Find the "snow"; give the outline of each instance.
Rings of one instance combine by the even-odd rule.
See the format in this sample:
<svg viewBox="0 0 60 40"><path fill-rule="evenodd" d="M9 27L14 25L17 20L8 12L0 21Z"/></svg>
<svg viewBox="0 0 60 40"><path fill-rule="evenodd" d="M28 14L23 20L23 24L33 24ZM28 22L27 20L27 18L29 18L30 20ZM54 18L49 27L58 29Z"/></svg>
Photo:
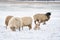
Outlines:
<svg viewBox="0 0 60 40"><path fill-rule="evenodd" d="M45 5L37 5L33 4L35 5L30 4L32 5L26 4L0 4L0 40L60 40L60 5L47 5L49 4ZM28 28L29 27L24 27L24 30L18 31L18 30L14 32L10 30L5 28L5 22L4 24L5 18L8 14L9 15L21 17L25 16L29 16L33 17L34 14L39 13L46 13L47 12L51 12L52 14L50 19L47 23L46 21L47 24L45 25L41 24L40 29L41 30L34 30L34 25L35 26L33 22L32 27L33 27L30 31Z"/></svg>

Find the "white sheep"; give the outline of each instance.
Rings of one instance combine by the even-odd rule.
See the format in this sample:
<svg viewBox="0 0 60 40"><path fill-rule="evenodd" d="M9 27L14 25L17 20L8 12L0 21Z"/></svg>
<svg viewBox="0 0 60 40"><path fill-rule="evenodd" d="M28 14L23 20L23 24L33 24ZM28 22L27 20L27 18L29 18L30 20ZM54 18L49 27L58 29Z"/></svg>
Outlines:
<svg viewBox="0 0 60 40"><path fill-rule="evenodd" d="M12 31L16 31L16 29L19 29L19 32L21 27L22 27L22 30L24 26L28 26L29 27L29 31L32 27L32 18L30 17L21 17L23 18L16 17L12 17L9 21L8 26L8 28L9 26Z"/></svg>
<svg viewBox="0 0 60 40"><path fill-rule="evenodd" d="M18 17L12 17L9 21L8 26L12 31L16 31L16 29L19 29L20 31L21 23L21 19Z"/></svg>
<svg viewBox="0 0 60 40"><path fill-rule="evenodd" d="M21 18L22 20L22 28L23 30L23 26L28 26L29 27L29 31L32 27L32 18L30 17L23 17Z"/></svg>
<svg viewBox="0 0 60 40"><path fill-rule="evenodd" d="M5 22L6 28L7 28L9 20L14 16L7 16L5 20Z"/></svg>

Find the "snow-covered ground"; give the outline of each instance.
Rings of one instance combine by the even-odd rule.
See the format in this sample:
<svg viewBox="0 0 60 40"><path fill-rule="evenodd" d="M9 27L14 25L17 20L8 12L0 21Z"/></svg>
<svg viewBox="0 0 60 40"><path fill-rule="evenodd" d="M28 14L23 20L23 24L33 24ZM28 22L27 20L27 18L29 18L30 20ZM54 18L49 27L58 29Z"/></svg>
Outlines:
<svg viewBox="0 0 60 40"><path fill-rule="evenodd" d="M37 5L33 4L35 5L31 4L0 4L0 40L60 40L60 4L50 4L48 5L49 4L43 5ZM25 16L29 16L33 17L34 14L39 13L46 13L47 12L51 12L52 16L51 14L51 19L48 21L46 25L42 25L41 23L40 30L36 30L32 29L34 28L34 22L32 25L33 28L30 30L29 31L28 27L24 27L24 30L14 32L5 28L5 23L4 25L5 18L7 15L11 15L21 17Z"/></svg>

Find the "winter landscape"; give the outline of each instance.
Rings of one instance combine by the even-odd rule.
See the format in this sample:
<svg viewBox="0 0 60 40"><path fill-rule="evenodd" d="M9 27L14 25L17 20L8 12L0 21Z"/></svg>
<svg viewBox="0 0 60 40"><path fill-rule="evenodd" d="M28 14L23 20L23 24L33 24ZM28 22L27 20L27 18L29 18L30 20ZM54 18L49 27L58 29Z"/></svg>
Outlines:
<svg viewBox="0 0 60 40"><path fill-rule="evenodd" d="M35 4L10 4L4 3L0 3L0 40L60 40L60 4L37 4L39 5ZM5 23L5 20L6 16L10 15L18 17L29 16L31 16L33 19L33 15L39 13L44 13L45 14L47 12L51 12L51 16L50 20L46 22L46 25L41 24L40 29L41 30L34 30L34 25L35 26L33 21L32 27L33 27L30 31L28 28L29 27L24 27L24 30L18 31L18 30L14 32L8 29L6 29L5 25L4 21Z"/></svg>

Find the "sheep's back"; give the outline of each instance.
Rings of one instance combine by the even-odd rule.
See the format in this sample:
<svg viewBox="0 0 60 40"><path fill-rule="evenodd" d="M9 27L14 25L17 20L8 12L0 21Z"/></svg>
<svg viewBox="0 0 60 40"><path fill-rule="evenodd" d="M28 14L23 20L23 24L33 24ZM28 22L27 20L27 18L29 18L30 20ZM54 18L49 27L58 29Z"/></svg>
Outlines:
<svg viewBox="0 0 60 40"><path fill-rule="evenodd" d="M32 24L32 18L30 17L22 17L22 19L23 25L27 25Z"/></svg>
<svg viewBox="0 0 60 40"><path fill-rule="evenodd" d="M8 26L18 28L20 25L20 18L16 17L14 17L10 19Z"/></svg>
<svg viewBox="0 0 60 40"><path fill-rule="evenodd" d="M48 19L46 15L44 14L37 14L33 16L35 21L36 20L38 19L39 20L44 20Z"/></svg>

